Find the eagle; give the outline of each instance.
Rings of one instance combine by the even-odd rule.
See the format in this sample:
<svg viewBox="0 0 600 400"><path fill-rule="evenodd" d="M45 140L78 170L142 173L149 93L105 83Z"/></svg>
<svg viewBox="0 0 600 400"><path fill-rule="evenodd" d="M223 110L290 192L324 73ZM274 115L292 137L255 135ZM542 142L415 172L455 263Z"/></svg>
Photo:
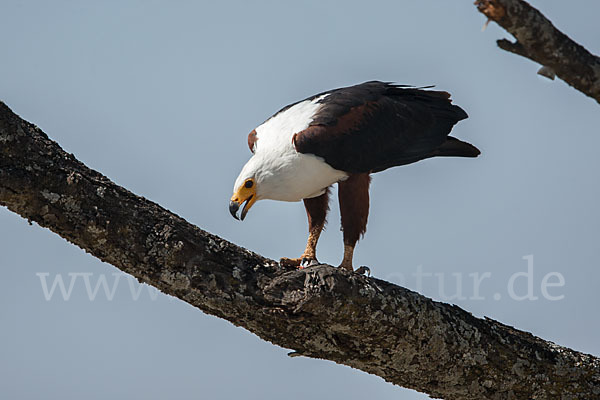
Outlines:
<svg viewBox="0 0 600 400"><path fill-rule="evenodd" d="M449 135L454 125L468 116L464 110L451 102L449 92L431 90L432 86L418 87L375 81L323 92L283 108L248 134L248 146L253 154L236 179L229 205L230 212L234 218L243 220L250 209L258 200L267 199L292 202L303 200L308 219L308 238L305 250L299 258L282 258L279 264L301 268L319 263L316 257L317 242L326 222L331 185L337 183L344 246L343 259L339 267L353 272L353 255L356 244L366 231L369 208L369 188L371 174L433 157L476 157L481 153L476 147ZM243 204L241 215L236 215Z"/></svg>

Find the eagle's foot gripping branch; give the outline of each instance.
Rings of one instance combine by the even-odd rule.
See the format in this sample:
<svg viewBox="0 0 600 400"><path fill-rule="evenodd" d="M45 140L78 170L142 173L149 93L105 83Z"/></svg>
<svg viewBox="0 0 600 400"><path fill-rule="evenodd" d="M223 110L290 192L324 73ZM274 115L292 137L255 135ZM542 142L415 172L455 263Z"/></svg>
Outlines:
<svg viewBox="0 0 600 400"><path fill-rule="evenodd" d="M366 275L370 277L371 273L370 268L366 266L361 266L354 271L354 273L362 275Z"/></svg>
<svg viewBox="0 0 600 400"><path fill-rule="evenodd" d="M353 272L354 270L351 260L350 262L349 262L345 260L338 266L338 268L348 270L346 271Z"/></svg>
<svg viewBox="0 0 600 400"><path fill-rule="evenodd" d="M288 258L284 257L280 259L280 265L284 267L295 267L301 269L309 267L320 264L316 258L310 257L303 257L305 256L297 258Z"/></svg>

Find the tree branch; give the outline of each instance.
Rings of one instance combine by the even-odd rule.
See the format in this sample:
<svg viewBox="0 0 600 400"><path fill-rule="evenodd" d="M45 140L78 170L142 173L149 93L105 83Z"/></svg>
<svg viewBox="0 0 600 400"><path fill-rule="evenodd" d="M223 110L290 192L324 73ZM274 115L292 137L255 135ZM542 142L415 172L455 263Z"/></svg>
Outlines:
<svg viewBox="0 0 600 400"><path fill-rule="evenodd" d="M171 295L175 296L210 314L223 318L277 345L295 350L296 355L332 360L379 376L389 382L447 399L518 398L593 398L600 396L600 359L562 347L489 319L479 319L456 306L433 301L416 293L384 281L351 273L326 265L299 270L283 268L276 263L204 231L159 206L120 187L101 174L88 168L62 149L38 128L15 115L5 104L0 102L0 204L25 218L51 230L100 259Z"/></svg>
<svg viewBox="0 0 600 400"><path fill-rule="evenodd" d="M494 21L516 38L516 43L503 39L497 41L498 46L503 49L530 59L542 65L539 74L553 78L553 72L569 85L600 103L600 57L594 55L560 31L539 11L523 0L476 0L475 4L480 12L484 14L488 19Z"/></svg>

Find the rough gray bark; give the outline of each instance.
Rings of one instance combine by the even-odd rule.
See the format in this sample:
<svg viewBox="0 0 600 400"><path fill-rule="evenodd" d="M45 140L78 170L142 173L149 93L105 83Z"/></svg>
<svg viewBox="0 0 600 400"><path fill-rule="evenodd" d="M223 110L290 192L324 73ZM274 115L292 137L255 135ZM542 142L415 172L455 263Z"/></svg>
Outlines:
<svg viewBox="0 0 600 400"><path fill-rule="evenodd" d="M100 259L171 295L175 296L210 314L226 319L277 345L295 350L298 355L331 360L377 375L390 382L446 399L492 399L533 398L596 399L600 397L600 362L598 358L565 348L489 319L480 319L456 306L438 302L387 282L323 265L300 270L282 268L276 263L204 231L165 209L116 185L103 175L88 168L63 150L37 127L21 119L0 101L0 204L25 218L51 230Z"/></svg>
<svg viewBox="0 0 600 400"><path fill-rule="evenodd" d="M600 103L600 57L594 55L560 31L539 11L523 0L476 0L475 5L488 19L497 23L516 38L516 43L503 39L497 41L498 46L505 50L533 60L543 66L538 73L553 79L554 74L571 86Z"/></svg>

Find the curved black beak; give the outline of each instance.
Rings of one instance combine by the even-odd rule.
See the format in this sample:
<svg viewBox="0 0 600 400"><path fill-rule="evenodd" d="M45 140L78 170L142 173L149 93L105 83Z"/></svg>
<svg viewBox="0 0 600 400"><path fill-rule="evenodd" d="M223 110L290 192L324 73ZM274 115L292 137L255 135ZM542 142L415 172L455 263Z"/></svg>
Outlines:
<svg viewBox="0 0 600 400"><path fill-rule="evenodd" d="M253 197L253 195L252 195L244 202L244 206L240 216L240 219L243 221L249 209L249 204Z"/></svg>
<svg viewBox="0 0 600 400"><path fill-rule="evenodd" d="M236 219L241 220L243 221L249 209L250 202L254 196L252 195L249 197L243 202L244 206L240 215L240 217L236 216L241 204L237 202L232 200L229 205L229 210L232 216Z"/></svg>
<svg viewBox="0 0 600 400"><path fill-rule="evenodd" d="M229 206L229 210L231 214L235 219L239 220L237 213L239 209L240 205L236 202L232 201L230 201Z"/></svg>

